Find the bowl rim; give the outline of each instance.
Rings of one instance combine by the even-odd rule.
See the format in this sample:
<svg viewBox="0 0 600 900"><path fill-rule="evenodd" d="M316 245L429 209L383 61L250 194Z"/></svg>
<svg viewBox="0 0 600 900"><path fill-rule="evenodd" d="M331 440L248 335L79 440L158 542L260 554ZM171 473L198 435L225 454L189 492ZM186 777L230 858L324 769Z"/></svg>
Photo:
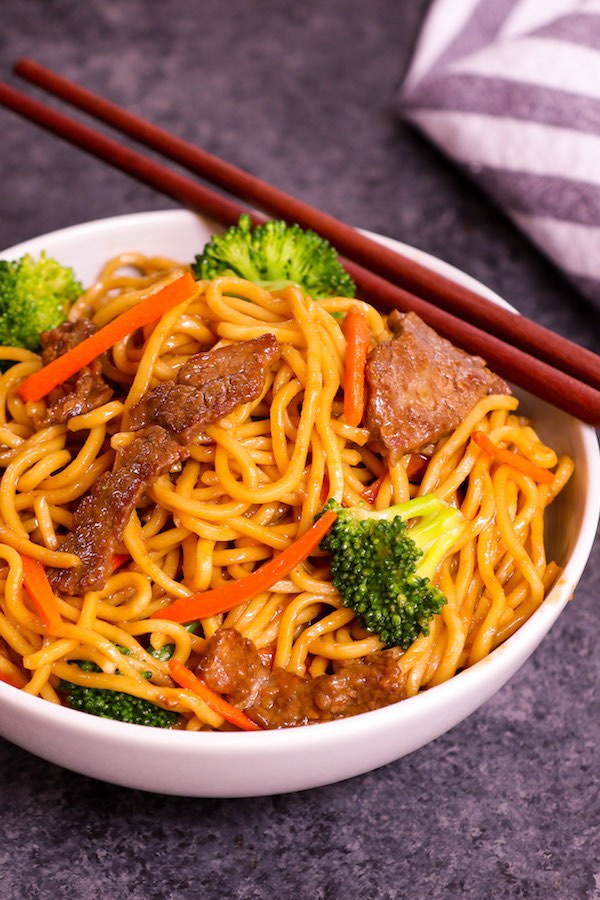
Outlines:
<svg viewBox="0 0 600 900"><path fill-rule="evenodd" d="M335 734L336 741L351 740L356 732L362 732L367 720L374 729L386 723L391 726L409 724L417 705L419 717L428 711L432 715L444 708L456 693L469 690L470 682L479 683L483 672L494 682L494 690L499 689L524 662L550 629L571 597L582 574L592 549L600 516L600 449L596 432L591 426L570 417L573 423L587 467L588 487L580 528L574 548L557 581L533 615L509 638L482 660L459 672L447 681L400 702L347 718L319 724L318 728L308 726L253 732L193 732L165 730L104 719L54 704L0 681L0 702L50 725L59 723L73 734L97 735L128 747L145 746L151 741L155 748L186 753L192 745L200 756L203 750L216 750L225 756L246 752L250 747L260 750L266 743L282 748L311 746L320 741L328 743ZM182 226L187 222L198 222L215 231L220 227L207 218L183 209L165 209L119 215L83 222L30 238L0 252L0 258L9 259L30 251L33 244L51 240L111 232L115 227L175 223ZM369 235L390 247L412 257L477 290L504 306L513 309L508 303L476 279L440 259L400 241L368 231Z"/></svg>

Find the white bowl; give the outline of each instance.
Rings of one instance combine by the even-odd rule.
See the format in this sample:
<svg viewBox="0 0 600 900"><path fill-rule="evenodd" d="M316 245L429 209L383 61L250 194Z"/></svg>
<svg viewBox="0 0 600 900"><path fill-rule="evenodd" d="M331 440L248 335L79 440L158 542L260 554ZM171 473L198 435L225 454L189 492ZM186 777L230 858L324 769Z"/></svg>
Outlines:
<svg viewBox="0 0 600 900"><path fill-rule="evenodd" d="M573 479L549 511L547 535L549 554L565 569L541 607L519 631L484 660L441 685L398 704L344 720L286 730L255 733L193 733L165 731L101 719L51 704L0 682L0 734L30 752L76 772L132 788L184 796L237 797L282 793L332 783L375 769L413 751L446 732L487 700L512 676L540 643L573 593L591 551L600 513L600 455L594 430L532 396L521 393L522 409L534 417L541 436L561 453L569 453L577 463ZM191 260L216 228L209 222L182 210L121 216L69 228L23 243L0 254L9 259L44 249L64 263L72 265L83 282L92 281L104 259L125 249L170 256L183 261ZM501 302L499 298L461 272L421 252L388 239L380 240Z"/></svg>

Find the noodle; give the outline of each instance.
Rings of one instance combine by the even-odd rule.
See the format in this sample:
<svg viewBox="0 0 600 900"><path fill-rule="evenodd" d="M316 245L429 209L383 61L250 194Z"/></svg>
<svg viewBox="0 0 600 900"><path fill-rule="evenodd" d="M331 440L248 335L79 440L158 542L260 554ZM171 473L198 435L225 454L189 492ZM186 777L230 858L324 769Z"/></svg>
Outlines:
<svg viewBox="0 0 600 900"><path fill-rule="evenodd" d="M115 344L106 363L106 375L121 386L120 396L61 425L35 427L44 403L24 405L15 389L38 366L38 356L11 348L0 349L0 358L17 361L0 379L0 581L0 677L57 704L59 681L126 692L180 713L182 727L193 731L220 728L224 721L192 692L172 686L167 663L149 653L173 643L173 658L190 664L221 625L230 626L273 655L274 665L310 678L331 672L345 660L358 659L382 648L379 638L364 631L329 582L326 558L296 567L285 580L227 613L204 619L196 636L174 622L150 617L172 600L243 577L306 531L328 495L350 506L360 502L364 487L384 475L374 506L378 509L431 491L463 512L467 523L462 538L437 572L437 582L448 601L430 627L398 658L410 696L450 678L461 668L481 660L536 611L560 570L546 559L543 537L543 512L569 478L574 465L542 444L531 425L516 416L517 399L502 395L485 396L448 438L439 442L419 484L409 482L406 458L390 465L368 445L368 431L344 423L338 395L344 372L345 338L333 315L359 305L377 341L390 338L384 317L366 303L341 297L315 302L293 287L274 293L240 279L224 278L200 283L198 296L145 329L143 344L133 335ZM71 526L73 509L102 473L111 469L117 452L134 438L128 430L129 410L147 390L174 375L191 354L261 335L272 331L281 345L281 356L260 397L206 428L180 469L157 479L126 526L121 547L132 559L109 577L105 587L79 598L60 599L61 633L48 637L23 588L22 552L48 566L73 567L78 557L60 551L62 536ZM107 262L94 285L71 308L69 319L88 317L101 326L137 302L159 282L182 271L174 261L128 253ZM496 463L469 440L474 429L485 432L497 445L512 446L537 466L557 467L553 485L539 484L509 465ZM101 671L85 671L70 662L94 662Z"/></svg>

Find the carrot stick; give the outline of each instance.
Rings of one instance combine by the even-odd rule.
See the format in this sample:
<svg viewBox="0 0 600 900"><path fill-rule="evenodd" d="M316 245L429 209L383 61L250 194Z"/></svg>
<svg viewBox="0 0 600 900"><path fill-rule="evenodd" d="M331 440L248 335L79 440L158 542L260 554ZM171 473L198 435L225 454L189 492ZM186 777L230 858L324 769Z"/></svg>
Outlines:
<svg viewBox="0 0 600 900"><path fill-rule="evenodd" d="M428 459L422 455L417 453L412 453L407 466L406 471L409 481L416 479L420 480L428 464ZM375 501L385 478L388 473L386 471L362 491L361 496L364 500L372 505Z"/></svg>
<svg viewBox="0 0 600 900"><path fill-rule="evenodd" d="M162 317L168 311L191 297L196 290L196 283L190 274L186 273L117 317L97 332L25 379L18 390L24 402L39 400L119 341L139 328Z"/></svg>
<svg viewBox="0 0 600 900"><path fill-rule="evenodd" d="M387 474L387 472L385 472L362 491L361 496L365 501L372 505L375 501Z"/></svg>
<svg viewBox="0 0 600 900"><path fill-rule="evenodd" d="M116 553L112 555L111 565L111 569L113 573L117 571L122 566L127 562L131 560L131 556L128 554L122 554Z"/></svg>
<svg viewBox="0 0 600 900"><path fill-rule="evenodd" d="M429 459L421 454L417 453L412 453L406 470L409 481L421 481L428 464Z"/></svg>
<svg viewBox="0 0 600 900"><path fill-rule="evenodd" d="M370 332L366 316L355 307L349 311L345 321L345 334L347 342L344 383L344 415L346 423L352 426L359 426L363 416L365 403L365 370L370 340Z"/></svg>
<svg viewBox="0 0 600 900"><path fill-rule="evenodd" d="M195 693L216 713L230 723L246 731L258 731L263 730L243 713L210 688L177 659L170 659L169 664L170 674L174 681L182 687Z"/></svg>
<svg viewBox="0 0 600 900"><path fill-rule="evenodd" d="M24 678L21 684L18 684L16 680L6 673L0 671L0 681L9 685L16 688L21 689L26 684L26 680Z"/></svg>
<svg viewBox="0 0 600 900"><path fill-rule="evenodd" d="M514 453L505 448L502 448L493 443L485 433L480 431L476 431L471 434L472 439L476 445L491 457L509 465L525 474L537 482L548 483L552 483L554 479L554 473L533 463L524 457Z"/></svg>
<svg viewBox="0 0 600 900"><path fill-rule="evenodd" d="M57 598L53 592L44 568L42 564L35 560L20 553L23 566L23 583L39 616L50 634L56 634L61 630L62 622Z"/></svg>
<svg viewBox="0 0 600 900"><path fill-rule="evenodd" d="M306 559L320 542L333 523L336 513L330 510L323 514L311 527L307 532L295 541L281 553L244 578L229 582L213 590L178 599L164 609L155 612L150 618L160 618L181 623L203 618L227 611L243 602L251 600L287 575L297 565Z"/></svg>

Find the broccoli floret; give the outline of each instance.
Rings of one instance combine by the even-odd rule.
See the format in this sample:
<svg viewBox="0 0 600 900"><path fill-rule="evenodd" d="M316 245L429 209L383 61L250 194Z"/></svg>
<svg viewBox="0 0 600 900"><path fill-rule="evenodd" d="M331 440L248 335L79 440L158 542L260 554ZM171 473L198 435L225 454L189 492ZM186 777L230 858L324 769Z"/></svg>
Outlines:
<svg viewBox="0 0 600 900"><path fill-rule="evenodd" d="M176 712L166 710L147 700L123 692L77 685L62 679L59 684L59 689L65 696L65 701L70 708L101 717L141 725L164 728L170 728L177 723L179 716ZM90 660L71 660L72 664L87 672L101 672L100 667ZM129 649L119 646L119 650L125 655L130 655ZM151 672L144 672L142 677L151 677Z"/></svg>
<svg viewBox="0 0 600 900"><path fill-rule="evenodd" d="M125 693L106 689L92 688L73 684L64 680L59 683L59 690L64 693L67 705L71 708L97 716L129 723L162 728L170 728L177 723L179 716L176 712L166 710L147 700Z"/></svg>
<svg viewBox="0 0 600 900"><path fill-rule="evenodd" d="M166 661L170 660L172 656L175 649L175 644L171 643L166 643L159 649L152 648L148 648L148 652L150 656L161 661Z"/></svg>
<svg viewBox="0 0 600 900"><path fill-rule="evenodd" d="M166 661L170 660L175 649L175 643L165 643L159 650L151 647L146 648L149 655L161 661ZM193 621L184 626L188 632L195 633L198 629L199 625L199 621Z"/></svg>
<svg viewBox="0 0 600 900"><path fill-rule="evenodd" d="M407 649L421 633L428 634L430 621L442 608L447 599L432 582L436 569L463 532L465 521L461 512L432 495L416 498L381 511L372 511L362 507L344 508L330 499L323 510L334 509L338 515L320 547L330 555L332 582L339 592L344 605L356 612L362 625L387 645Z"/></svg>
<svg viewBox="0 0 600 900"><path fill-rule="evenodd" d="M288 284L295 284L313 298L336 296L354 297L356 289L354 283L337 258L337 253L330 243L311 230L304 230L295 224L290 225L280 220L269 220L253 228L249 215L242 215L237 225L231 227L221 235L215 235L196 258L192 268L196 279L211 279L225 275L239 277L273 289L280 288Z"/></svg>
<svg viewBox="0 0 600 900"><path fill-rule="evenodd" d="M72 269L62 265L42 252L38 261L28 254L15 261L0 260L0 345L22 347L36 352L40 346L40 334L65 322L69 305L82 294L83 288L76 278Z"/></svg>
<svg viewBox="0 0 600 900"><path fill-rule="evenodd" d="M73 660L69 663L77 666L81 669L86 672L95 672L97 673L102 671L100 667L95 663L89 660Z"/></svg>

